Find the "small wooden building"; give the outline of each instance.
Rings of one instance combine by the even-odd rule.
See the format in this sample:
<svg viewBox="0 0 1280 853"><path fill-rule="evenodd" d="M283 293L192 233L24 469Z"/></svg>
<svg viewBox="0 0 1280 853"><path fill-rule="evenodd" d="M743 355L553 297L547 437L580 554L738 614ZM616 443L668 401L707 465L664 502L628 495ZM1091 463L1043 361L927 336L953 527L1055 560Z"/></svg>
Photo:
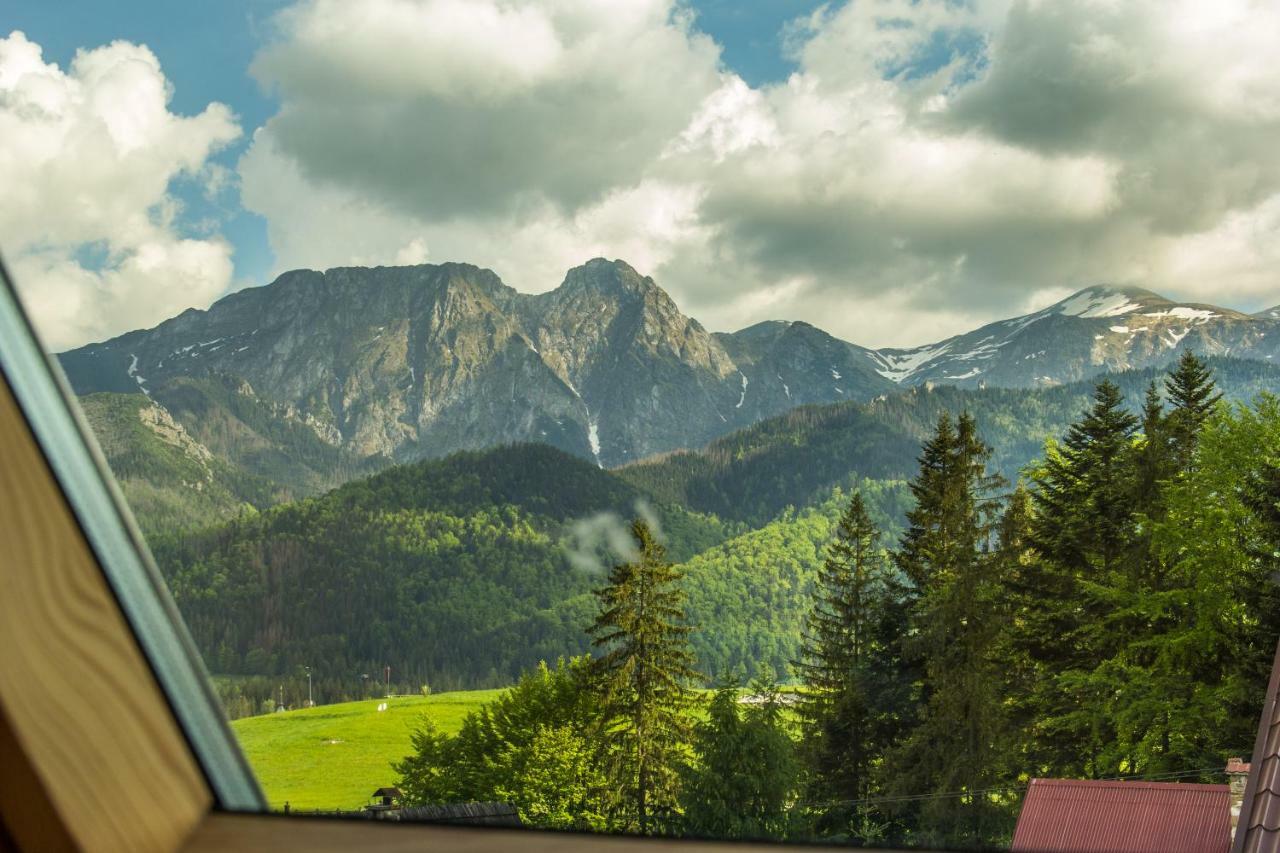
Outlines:
<svg viewBox="0 0 1280 853"><path fill-rule="evenodd" d="M383 811L398 808L403 794L397 787L381 787L371 794L370 799L376 801L365 807L367 811Z"/></svg>

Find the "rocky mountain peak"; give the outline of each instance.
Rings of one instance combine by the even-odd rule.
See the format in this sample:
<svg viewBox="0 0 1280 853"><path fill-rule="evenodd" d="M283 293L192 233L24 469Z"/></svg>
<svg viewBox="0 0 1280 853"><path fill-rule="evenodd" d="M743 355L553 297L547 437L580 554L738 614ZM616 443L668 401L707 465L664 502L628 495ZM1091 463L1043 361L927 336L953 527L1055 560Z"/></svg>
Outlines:
<svg viewBox="0 0 1280 853"><path fill-rule="evenodd" d="M1181 351L1280 361L1280 306L1252 316L1214 306L1178 303L1141 288L1097 285L1029 315L1002 320L928 346L867 350L804 322L766 321L734 333L710 334L651 279L623 261L596 258L568 271L560 287L538 295L518 293L490 270L464 263L290 271L271 284L230 294L205 310L190 310L157 326L62 354L62 363L77 392L139 392L172 409L194 440L213 446L229 430L305 430L329 452L348 458L411 459L515 441L541 441L609 466L672 449L697 447L728 431L799 405L870 399L901 386L937 384L1023 388L1062 383L1113 370L1166 364ZM222 386L253 391L223 395Z"/></svg>
<svg viewBox="0 0 1280 853"><path fill-rule="evenodd" d="M644 276L624 261L595 258L568 271L560 287L554 292L564 299L604 299L616 302L628 302L641 301L674 305L668 294L649 277Z"/></svg>

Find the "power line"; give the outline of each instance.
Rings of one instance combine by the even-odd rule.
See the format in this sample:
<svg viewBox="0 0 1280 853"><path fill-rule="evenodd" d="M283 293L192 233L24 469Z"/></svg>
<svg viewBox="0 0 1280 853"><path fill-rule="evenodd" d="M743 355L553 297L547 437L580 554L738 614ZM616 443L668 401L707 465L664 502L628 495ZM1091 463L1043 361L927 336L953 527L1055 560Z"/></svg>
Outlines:
<svg viewBox="0 0 1280 853"><path fill-rule="evenodd" d="M797 807L815 807L909 802L962 797L975 797L994 793L1023 792L1029 787L1029 784L992 787L982 789L862 798L858 799L799 803ZM1213 772L1220 772L1221 768L1213 767L1194 770L1181 771L1159 774L1138 774L1123 776L1102 777L1096 780L1080 780L1084 781L1157 781L1198 776Z"/></svg>

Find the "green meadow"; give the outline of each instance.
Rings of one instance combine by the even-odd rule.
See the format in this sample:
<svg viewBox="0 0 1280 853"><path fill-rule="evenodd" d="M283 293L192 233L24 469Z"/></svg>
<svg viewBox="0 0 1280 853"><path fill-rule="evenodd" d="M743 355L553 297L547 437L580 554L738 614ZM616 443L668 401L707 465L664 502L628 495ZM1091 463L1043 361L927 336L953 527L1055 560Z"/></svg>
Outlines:
<svg viewBox="0 0 1280 853"><path fill-rule="evenodd" d="M292 809L353 810L365 805L374 789L394 784L397 775L390 765L410 753L410 736L423 717L429 717L446 733L456 732L466 714L499 695L500 689L443 693L431 696L382 699L328 705L236 720L230 724L273 809L281 810L287 801ZM383 701L389 705L385 711L376 710Z"/></svg>

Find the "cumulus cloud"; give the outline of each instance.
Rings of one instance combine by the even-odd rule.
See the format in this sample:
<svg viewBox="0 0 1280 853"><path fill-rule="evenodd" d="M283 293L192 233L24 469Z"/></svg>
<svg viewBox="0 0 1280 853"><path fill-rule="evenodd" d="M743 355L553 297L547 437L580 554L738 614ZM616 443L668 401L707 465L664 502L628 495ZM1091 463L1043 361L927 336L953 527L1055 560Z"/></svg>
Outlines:
<svg viewBox="0 0 1280 853"><path fill-rule="evenodd" d="M447 221L465 214L518 212L522 206L575 210L603 199L613 188L635 184L671 139L685 128L691 112L718 84L718 47L672 16L667 3L650 0L610 3L485 0L378 0L362 5L334 0L310 0L277 17L278 38L253 64L258 79L279 92L283 107L267 124L258 141L298 163L308 181L374 195L396 211L430 222Z"/></svg>
<svg viewBox="0 0 1280 853"><path fill-rule="evenodd" d="M565 269L595 255L625 258L659 280L689 311L717 329L774 317L802 318L866 345L919 343L1100 281L1139 283L1180 297L1231 303L1276 302L1275 246L1280 226L1280 73L1272 57L1280 40L1280 9L1246 0L1090 0L1069 4L1030 0L853 0L795 21L784 35L797 70L785 81L753 89L720 63L717 48L675 2L379 0L358 10L332 0L307 0L279 16L276 39L259 55L254 72L281 97L281 111L259 131L240 168L246 204L266 216L281 268L426 257L488 264L519 289L542 290L558 283Z"/></svg>
<svg viewBox="0 0 1280 853"><path fill-rule="evenodd" d="M43 338L56 349L155 323L190 306L204 306L225 291L231 279L230 245L216 237L193 239L173 227L178 205L169 191L172 180L183 175L215 184L226 177L206 163L212 152L239 136L236 120L225 106L213 103L197 116L177 116L168 110L170 87L153 52L125 41L78 52L66 71L43 60L41 48L18 31L0 40L0 184L6 188L5 204L0 207L0 243Z"/></svg>

